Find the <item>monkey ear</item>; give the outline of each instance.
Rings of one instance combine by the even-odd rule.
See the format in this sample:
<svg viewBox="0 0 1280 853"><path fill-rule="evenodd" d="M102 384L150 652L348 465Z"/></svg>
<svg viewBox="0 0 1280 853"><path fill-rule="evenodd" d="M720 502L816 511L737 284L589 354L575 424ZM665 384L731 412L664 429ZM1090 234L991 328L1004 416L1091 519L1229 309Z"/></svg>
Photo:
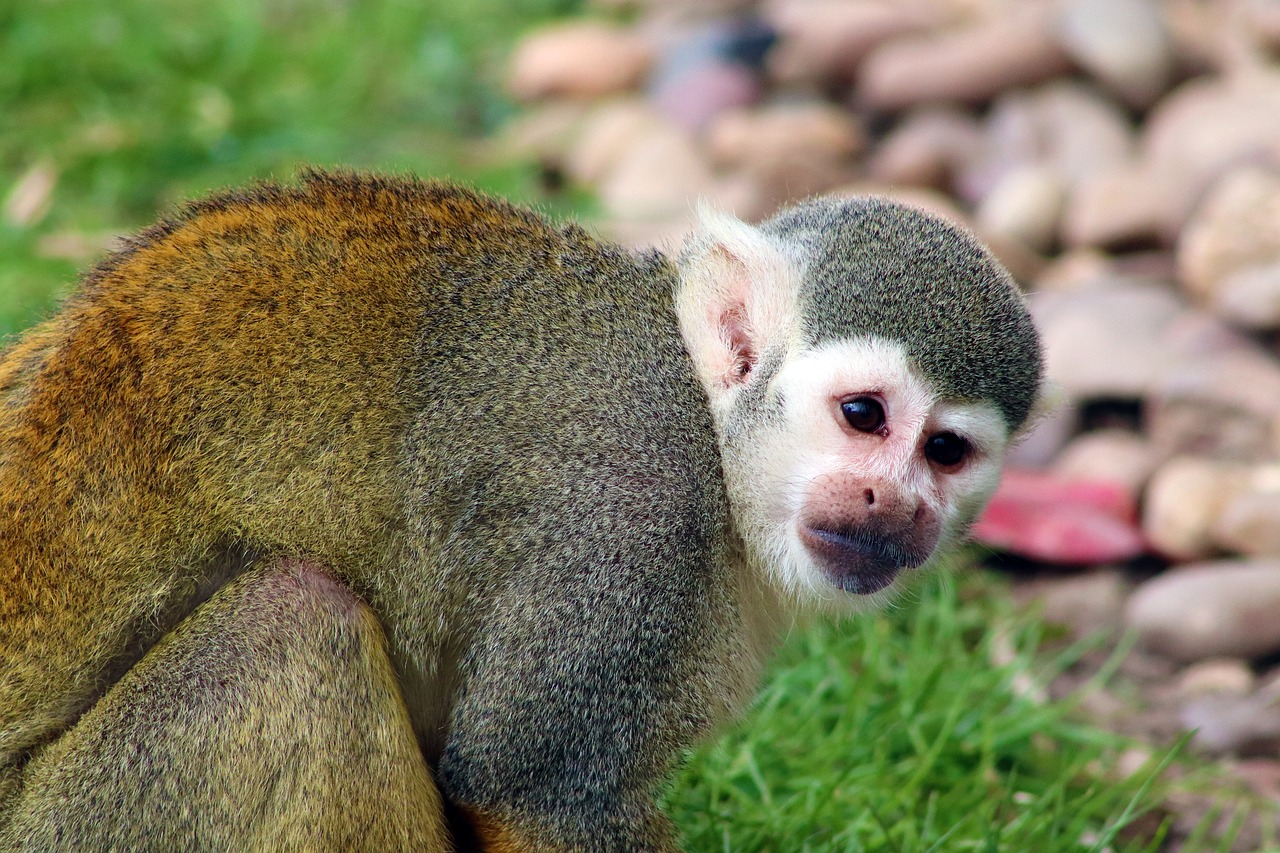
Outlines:
<svg viewBox="0 0 1280 853"><path fill-rule="evenodd" d="M700 202L698 210L699 228L686 242L678 263L681 279L675 301L683 338L703 383L714 402L726 392L746 383L765 349L785 335L791 323L798 271L781 247L756 228Z"/></svg>

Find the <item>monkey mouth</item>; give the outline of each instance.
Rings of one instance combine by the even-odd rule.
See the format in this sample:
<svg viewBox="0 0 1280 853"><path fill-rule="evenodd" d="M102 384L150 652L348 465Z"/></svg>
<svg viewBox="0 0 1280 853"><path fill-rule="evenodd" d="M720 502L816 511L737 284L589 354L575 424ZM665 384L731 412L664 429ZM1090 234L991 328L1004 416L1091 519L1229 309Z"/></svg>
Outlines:
<svg viewBox="0 0 1280 853"><path fill-rule="evenodd" d="M859 595L868 595L879 591L891 585L902 570L917 567L926 562L930 554L904 544L902 536L888 535L863 528L838 529L801 525L799 533L802 542L834 584L846 592Z"/></svg>

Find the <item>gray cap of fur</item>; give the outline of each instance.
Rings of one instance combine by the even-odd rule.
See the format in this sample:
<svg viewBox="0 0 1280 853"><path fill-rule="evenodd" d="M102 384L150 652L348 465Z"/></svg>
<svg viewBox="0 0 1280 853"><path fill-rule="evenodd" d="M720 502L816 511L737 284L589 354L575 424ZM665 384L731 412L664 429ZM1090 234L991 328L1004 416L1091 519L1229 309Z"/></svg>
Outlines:
<svg viewBox="0 0 1280 853"><path fill-rule="evenodd" d="M945 397L994 401L1012 430L1023 424L1038 394L1041 370L1040 343L1021 294L1012 278L987 249L963 229L942 219L882 198L816 199L785 210L761 226L762 232L779 238L784 245L800 243L807 260L798 299L808 345L867 333L900 342L914 363Z"/></svg>

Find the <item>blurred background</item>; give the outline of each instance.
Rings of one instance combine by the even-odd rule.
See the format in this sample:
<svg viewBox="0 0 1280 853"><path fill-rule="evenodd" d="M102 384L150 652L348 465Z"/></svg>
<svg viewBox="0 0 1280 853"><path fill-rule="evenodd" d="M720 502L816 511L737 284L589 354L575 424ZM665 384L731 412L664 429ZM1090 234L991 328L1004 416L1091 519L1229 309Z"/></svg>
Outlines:
<svg viewBox="0 0 1280 853"><path fill-rule="evenodd" d="M1000 492L953 571L925 579L888 613L798 629L751 714L681 769L665 802L692 850L1280 850L1280 273L1280 3L1275 0L433 0L207 0L22 0L0 6L0 330L12 335L49 313L85 268L159 213L217 187L291 176L305 163L449 176L588 225L630 246L676 247L699 197L753 221L811 193L885 193L965 223L990 245L1024 287L1044 335L1052 390L1044 414L1017 450Z"/></svg>

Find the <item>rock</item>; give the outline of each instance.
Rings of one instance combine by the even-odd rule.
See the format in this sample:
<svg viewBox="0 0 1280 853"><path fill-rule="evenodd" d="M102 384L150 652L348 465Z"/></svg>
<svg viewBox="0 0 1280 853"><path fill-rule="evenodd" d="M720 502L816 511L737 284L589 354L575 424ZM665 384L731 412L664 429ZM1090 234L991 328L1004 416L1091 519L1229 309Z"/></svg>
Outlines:
<svg viewBox="0 0 1280 853"><path fill-rule="evenodd" d="M1246 487L1247 471L1238 465L1220 460L1192 457L1178 457L1164 464L1153 475L1146 492L1143 515L1143 530L1147 539L1155 549L1177 560L1201 559L1216 553L1215 526L1225 506Z"/></svg>
<svg viewBox="0 0 1280 853"><path fill-rule="evenodd" d="M1051 474L1007 469L1001 483L986 510L973 527L973 538L986 545L1040 561L1074 565L1130 559L1144 552L1145 543L1135 521L1135 506L1124 489L1112 483L1064 480Z"/></svg>
<svg viewBox="0 0 1280 853"><path fill-rule="evenodd" d="M1146 483L1156 468L1158 460L1151 444L1142 435L1122 429L1105 429L1084 433L1066 445L1053 467L1054 472L1064 479L1113 482L1123 487L1128 495L1136 501Z"/></svg>
<svg viewBox="0 0 1280 853"><path fill-rule="evenodd" d="M1118 283L1074 292L1040 292L1030 295L1030 306L1041 332L1045 353L1046 375L1074 399L1106 398L1119 399L1141 399L1170 368L1171 348L1164 338L1166 329L1185 310L1172 292L1159 286Z"/></svg>
<svg viewBox="0 0 1280 853"><path fill-rule="evenodd" d="M1134 147L1133 134L1128 117L1093 88L1076 82L1055 81L1029 91L1017 89L1002 94L995 102L984 127L984 144L979 157L973 158L959 176L957 190L967 199L976 201L983 198L1011 172L1030 166L1052 168L1071 190L1097 173L1129 164Z"/></svg>
<svg viewBox="0 0 1280 853"><path fill-rule="evenodd" d="M625 98L607 101L590 111L581 122L577 137L564 156L564 171L572 180L587 186L597 186L637 142L654 134L665 135L670 132L661 116L645 101L637 98Z"/></svg>
<svg viewBox="0 0 1280 853"><path fill-rule="evenodd" d="M1190 293L1201 302L1215 307L1222 301L1216 296L1221 283L1232 275L1260 267L1273 266L1280 262L1280 173L1253 167L1244 167L1233 171L1216 184L1188 223L1178 244L1178 260L1181 281Z"/></svg>
<svg viewBox="0 0 1280 853"><path fill-rule="evenodd" d="M1221 511L1212 530L1214 540L1224 549L1251 556L1280 556L1280 464L1271 463L1263 466L1251 466L1248 471L1246 483L1242 490L1228 501Z"/></svg>
<svg viewBox="0 0 1280 853"><path fill-rule="evenodd" d="M820 102L780 103L753 110L736 110L725 115L710 128L706 146L713 162L727 168L747 166L759 161L817 159L844 163L861 151L866 143L866 137L859 124L847 110Z"/></svg>
<svg viewBox="0 0 1280 853"><path fill-rule="evenodd" d="M1280 761L1263 758L1251 758L1235 762L1232 768L1233 774L1242 779L1253 793L1272 802L1280 802ZM1260 849L1260 843L1253 849Z"/></svg>
<svg viewBox="0 0 1280 853"><path fill-rule="evenodd" d="M1093 248L1077 248L1067 250L1051 260L1034 282L1034 290L1077 292L1095 287L1106 287L1105 281L1117 279L1114 262L1108 254Z"/></svg>
<svg viewBox="0 0 1280 853"><path fill-rule="evenodd" d="M755 17L714 20L692 30L670 35L661 41L665 45L650 76L649 95L659 112L688 130L700 131L718 114L728 109L747 106L758 101L762 90L760 75L763 57L776 39L776 32Z"/></svg>
<svg viewBox="0 0 1280 853"><path fill-rule="evenodd" d="M997 233L1011 239L1017 240L1038 251L1047 252L1054 243L1067 189L1065 183L1056 170L1046 166L1028 166L1008 173L982 202L976 213L976 220L985 232Z"/></svg>
<svg viewBox="0 0 1280 853"><path fill-rule="evenodd" d="M1112 102L1092 87L1082 83L1057 79L1035 90L1029 95L1045 158L1073 187L1098 172L1128 163L1135 150L1134 131L1129 117Z"/></svg>
<svg viewBox="0 0 1280 853"><path fill-rule="evenodd" d="M1275 146L1280 134L1280 74L1272 71L1221 79L1200 78L1183 84L1155 105L1147 120L1139 144L1139 157L1157 182L1163 183L1168 200L1162 217L1164 233L1169 240L1180 232L1205 190L1216 179L1236 165L1276 162Z"/></svg>
<svg viewBox="0 0 1280 853"><path fill-rule="evenodd" d="M1131 106L1141 108L1150 106L1166 88L1174 71L1173 47L1165 30L1160 9L1153 0L1068 0L1061 13L1059 34L1067 54L1079 65L1105 84Z"/></svg>
<svg viewBox="0 0 1280 853"><path fill-rule="evenodd" d="M921 31L942 21L942 11L932 4L875 0L853 3L846 0L772 0L763 4L761 15L780 35L780 42L769 58L769 70L772 77L782 83L801 82L822 85L847 83L851 81L859 64L868 52L883 43L903 35Z"/></svg>
<svg viewBox="0 0 1280 853"><path fill-rule="evenodd" d="M762 90L757 74L741 64L728 62L708 62L685 71L654 90L653 101L659 111L680 126L695 132L703 129L719 115L727 110L748 106L759 101Z"/></svg>
<svg viewBox="0 0 1280 853"><path fill-rule="evenodd" d="M1187 698L1208 694L1223 693L1244 695L1253 691L1257 681L1253 671L1246 661L1236 658L1211 658L1189 665L1178 679L1178 692Z"/></svg>
<svg viewBox="0 0 1280 853"><path fill-rule="evenodd" d="M706 147L712 162L723 168L741 171L753 177L767 195L778 204L826 191L848 180L852 172L853 157L866 145L866 138L859 124L847 110L820 102L771 104L754 110L736 110L724 113L708 129Z"/></svg>
<svg viewBox="0 0 1280 853"><path fill-rule="evenodd" d="M691 138L680 129L665 125L646 129L626 146L598 187L599 197L606 212L622 219L645 220L665 220L685 214L690 210L690 201L713 187L711 171Z"/></svg>
<svg viewBox="0 0 1280 853"><path fill-rule="evenodd" d="M1044 621L1068 628L1073 638L1082 638L1101 632L1114 633L1120 624L1128 586L1121 574L1113 570L1097 570L1084 573L1031 581L1018 594L1029 603L1038 604Z"/></svg>
<svg viewBox="0 0 1280 853"><path fill-rule="evenodd" d="M654 58L654 49L647 39L632 30L591 21L575 21L550 25L526 35L516 47L511 62L507 83L508 90L518 99L528 101L552 97L595 98L636 88L650 68Z"/></svg>
<svg viewBox="0 0 1280 853"><path fill-rule="evenodd" d="M1141 164L1126 164L1099 171L1081 180L1068 202L1063 218L1062 239L1067 246L1077 247L1086 246L1111 247L1154 242L1163 236L1167 215L1168 195L1167 184Z"/></svg>
<svg viewBox="0 0 1280 853"><path fill-rule="evenodd" d="M954 189L963 200L976 204L988 195L1007 173L1018 168L1041 164L1046 160L1045 141L1033 98L1024 90L1016 89L1000 95L992 105L982 126L982 144L976 156L964 164L964 168L957 174Z"/></svg>
<svg viewBox="0 0 1280 853"><path fill-rule="evenodd" d="M1280 326L1280 261L1246 267L1227 274L1217 282L1209 302L1210 310L1233 325L1255 330L1273 329Z"/></svg>
<svg viewBox="0 0 1280 853"><path fill-rule="evenodd" d="M1145 647L1176 659L1190 662L1215 657L1255 658L1280 651L1280 619L1275 618L1280 609L1280 561L1257 560L1253 561L1228 561L1192 564L1171 570L1141 585L1129 598L1125 611L1125 622ZM1273 714L1278 723L1280 716Z"/></svg>
<svg viewBox="0 0 1280 853"><path fill-rule="evenodd" d="M942 188L948 184L956 172L976 157L983 143L983 135L976 120L969 113L949 107L921 107L908 112L901 121L876 147L867 165L868 175L875 181L892 185L901 184Z"/></svg>
<svg viewBox="0 0 1280 853"><path fill-rule="evenodd" d="M1261 48L1274 52L1280 48L1280 6L1271 0L1244 0L1237 4L1237 13L1241 20L1242 28L1253 37Z"/></svg>
<svg viewBox="0 0 1280 853"><path fill-rule="evenodd" d="M535 161L558 169L562 168L566 154L578 139L590 112L587 104L574 101L556 101L534 106L524 111L503 127L496 144L501 157L513 159Z"/></svg>
<svg viewBox="0 0 1280 853"><path fill-rule="evenodd" d="M1121 751L1115 761L1114 776L1118 779L1127 779L1149 768L1155 756L1151 749L1141 745L1129 746Z"/></svg>
<svg viewBox="0 0 1280 853"><path fill-rule="evenodd" d="M1231 15L1228 3L1205 3L1198 0L1167 0L1164 4L1164 23L1178 65L1188 74L1204 74L1225 69L1224 42L1228 28L1227 19Z"/></svg>
<svg viewBox="0 0 1280 853"><path fill-rule="evenodd" d="M1166 343L1171 351L1170 368L1153 382L1147 401L1147 427L1153 443L1164 456L1179 452L1209 454L1244 460L1269 459L1276 451L1277 420L1280 416L1280 363L1250 342L1180 342L1167 332ZM1200 344L1221 349L1203 349Z"/></svg>
<svg viewBox="0 0 1280 853"><path fill-rule="evenodd" d="M879 46L864 59L856 93L859 102L875 110L897 110L924 103L944 101L967 103L982 103L1011 87L1037 83L1066 72L1070 64L1054 33L1051 7L1039 3L1010 6L1006 14L994 15L963 28L925 36L898 39Z"/></svg>
<svg viewBox="0 0 1280 853"><path fill-rule="evenodd" d="M1211 755L1273 756L1280 753L1280 713L1275 702L1259 696L1236 696L1216 694L1192 699L1182 708L1181 719L1184 726L1195 731L1191 742Z"/></svg>
<svg viewBox="0 0 1280 853"><path fill-rule="evenodd" d="M1016 438L1006 456L1006 465L1016 468L1042 469L1049 466L1079 428L1078 410L1056 386L1050 386L1043 391L1044 396L1038 403L1024 434Z"/></svg>

